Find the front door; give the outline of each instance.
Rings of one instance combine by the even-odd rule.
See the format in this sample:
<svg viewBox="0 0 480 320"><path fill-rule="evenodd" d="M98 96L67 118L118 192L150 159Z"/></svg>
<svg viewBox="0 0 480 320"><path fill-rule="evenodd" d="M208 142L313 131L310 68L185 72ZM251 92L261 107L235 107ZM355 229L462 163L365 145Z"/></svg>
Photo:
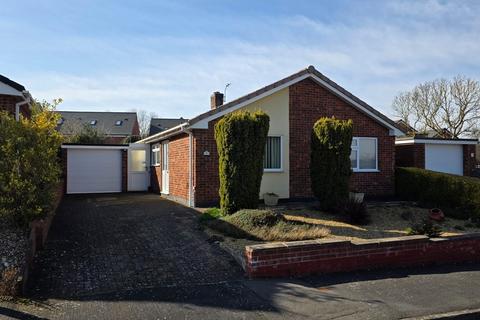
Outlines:
<svg viewBox="0 0 480 320"><path fill-rule="evenodd" d="M149 184L149 167L147 164L148 153L146 149L150 146L147 144L138 143L134 143L129 145L128 166L128 191L147 191Z"/></svg>
<svg viewBox="0 0 480 320"><path fill-rule="evenodd" d="M161 193L165 194L169 194L169 146L168 142L163 142L162 145L162 188Z"/></svg>

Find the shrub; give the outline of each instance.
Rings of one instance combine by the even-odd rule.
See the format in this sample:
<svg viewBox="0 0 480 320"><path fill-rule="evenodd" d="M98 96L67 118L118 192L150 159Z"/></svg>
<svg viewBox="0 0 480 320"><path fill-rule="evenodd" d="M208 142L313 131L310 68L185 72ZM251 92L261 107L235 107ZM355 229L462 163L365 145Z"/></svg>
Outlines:
<svg viewBox="0 0 480 320"><path fill-rule="evenodd" d="M424 219L421 223L415 224L411 227L407 229L407 234L412 235L426 235L429 237L439 237L441 234L442 230L440 226L435 224L429 219Z"/></svg>
<svg viewBox="0 0 480 320"><path fill-rule="evenodd" d="M51 210L56 189L58 185L61 170L57 155L61 142L61 136L55 129L57 125L58 115L51 111L58 101L54 101L54 106L47 103L34 103L31 120L23 118L18 122L10 115L6 113L0 113L0 214L22 226L26 226L32 220L43 216Z"/></svg>
<svg viewBox="0 0 480 320"><path fill-rule="evenodd" d="M475 178L459 176L442 173L416 168L396 168L396 191L397 195L405 199L418 201L427 205L434 207L441 207L446 215L457 218L470 218L475 221L480 221L480 180Z"/></svg>
<svg viewBox="0 0 480 320"><path fill-rule="evenodd" d="M218 208L208 208L200 217L200 221L206 221L210 220L217 219L223 216L222 211Z"/></svg>
<svg viewBox="0 0 480 320"><path fill-rule="evenodd" d="M369 217L367 207L365 203L366 202L359 202L352 199L350 199L346 202L345 206L344 211L350 223L360 225L364 225L369 223Z"/></svg>
<svg viewBox="0 0 480 320"><path fill-rule="evenodd" d="M85 124L80 130L75 132L69 139L68 142L82 144L104 144L107 138L106 133L101 130L97 128L92 127L91 125Z"/></svg>
<svg viewBox="0 0 480 320"><path fill-rule="evenodd" d="M350 158L353 126L351 120L344 121L331 118L321 118L315 124L312 131L311 144L311 160L310 169L312 190L315 196L319 199L321 209L328 211L338 209L348 198L349 178L351 174L351 169Z"/></svg>
<svg viewBox="0 0 480 320"><path fill-rule="evenodd" d="M215 126L215 138L217 146L219 158L219 168L220 186L219 190L220 200L220 207L225 214L231 214L241 209L258 208L260 185L263 173L263 160L265 145L269 127L269 119L268 115L261 111L252 112L248 111L237 111L224 116Z"/></svg>

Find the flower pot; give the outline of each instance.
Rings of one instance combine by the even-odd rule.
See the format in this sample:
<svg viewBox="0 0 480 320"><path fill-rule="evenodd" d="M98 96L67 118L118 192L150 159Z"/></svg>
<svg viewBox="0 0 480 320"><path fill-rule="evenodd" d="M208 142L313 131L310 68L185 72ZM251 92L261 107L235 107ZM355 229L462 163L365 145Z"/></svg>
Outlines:
<svg viewBox="0 0 480 320"><path fill-rule="evenodd" d="M440 222L444 220L445 218L445 216L443 212L438 208L434 208L430 210L430 216L429 214L430 219L435 221Z"/></svg>
<svg viewBox="0 0 480 320"><path fill-rule="evenodd" d="M354 192L349 192L349 199L356 202L360 203L363 202L364 198L364 193Z"/></svg>
<svg viewBox="0 0 480 320"><path fill-rule="evenodd" d="M264 197L264 202L266 206L276 206L278 203L279 196L277 194L271 193L266 193L262 196Z"/></svg>

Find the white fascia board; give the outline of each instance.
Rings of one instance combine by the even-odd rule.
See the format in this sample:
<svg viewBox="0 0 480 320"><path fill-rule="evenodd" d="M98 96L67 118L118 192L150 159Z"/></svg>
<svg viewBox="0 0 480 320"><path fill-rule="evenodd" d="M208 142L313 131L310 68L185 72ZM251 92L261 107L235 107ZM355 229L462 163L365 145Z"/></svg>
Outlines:
<svg viewBox="0 0 480 320"><path fill-rule="evenodd" d="M182 128L181 132L185 126L186 128L188 124L188 122L184 122L184 123L178 125L167 130L157 133L153 135L140 140L134 143L150 143L159 141L165 139L165 138L171 136L172 134L176 134L179 133L174 131Z"/></svg>
<svg viewBox="0 0 480 320"><path fill-rule="evenodd" d="M395 141L395 145L401 145L422 144L435 144L454 145L477 145L478 141L457 140L445 140L437 139L439 140L427 139L409 139L407 140L399 140Z"/></svg>
<svg viewBox="0 0 480 320"><path fill-rule="evenodd" d="M404 133L364 107L330 85L315 75L309 74L305 74L288 82L263 93L250 99L233 106L220 112L214 114L192 125L190 128L195 129L208 129L208 123L213 120L243 107L279 91L305 79L311 78L350 104L378 122L379 122L389 129L389 134L392 136L400 136Z"/></svg>
<svg viewBox="0 0 480 320"><path fill-rule="evenodd" d="M17 96L24 97L23 93L2 82L0 82L0 94L5 95Z"/></svg>
<svg viewBox="0 0 480 320"><path fill-rule="evenodd" d="M128 148L128 146L119 146L101 145L62 145L61 148L64 149L110 149L127 150Z"/></svg>

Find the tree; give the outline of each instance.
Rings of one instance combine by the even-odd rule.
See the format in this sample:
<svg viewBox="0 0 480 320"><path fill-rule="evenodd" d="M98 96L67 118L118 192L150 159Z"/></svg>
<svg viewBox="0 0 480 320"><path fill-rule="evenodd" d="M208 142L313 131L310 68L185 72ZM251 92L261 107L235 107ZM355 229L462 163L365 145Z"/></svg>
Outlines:
<svg viewBox="0 0 480 320"><path fill-rule="evenodd" d="M80 130L76 130L74 134L70 136L68 141L72 143L87 144L103 144L107 141L107 136L105 132L98 128L94 128L87 124L83 124Z"/></svg>
<svg viewBox="0 0 480 320"><path fill-rule="evenodd" d="M433 130L438 136L446 138L459 138L463 136L473 136L479 131L480 111L480 82L463 76L456 76L453 80L439 79L423 83L415 87L410 91L401 93L394 98L392 106L399 117L418 132L424 132L428 130Z"/></svg>
<svg viewBox="0 0 480 320"><path fill-rule="evenodd" d="M58 154L62 139L61 134L57 132L56 128L59 115L53 111L61 100L54 100L53 103L33 101L31 120L23 117L18 122L10 115L4 112L0 114L0 215L6 216L21 226L27 226L30 221L43 216L51 210L61 171Z"/></svg>
<svg viewBox="0 0 480 320"><path fill-rule="evenodd" d="M150 128L151 119L156 117L157 115L153 112L147 113L147 111L143 110L138 110L137 113L137 120L139 124L139 129L141 138L144 138L148 136Z"/></svg>
<svg viewBox="0 0 480 320"><path fill-rule="evenodd" d="M231 214L241 209L254 209L258 207L260 187L263 174L263 160L267 136L269 128L269 116L262 111L251 112L249 111L238 111L225 115L215 126L215 138L217 146L219 158L219 171L220 185L219 192L221 209L226 214Z"/></svg>
<svg viewBox="0 0 480 320"><path fill-rule="evenodd" d="M349 180L351 173L351 165L350 158L353 128L353 124L351 120L338 120L334 118L320 118L313 126L311 138L311 161L310 165L311 183L312 190L314 194L319 200L322 210L330 211L339 209L344 204L348 198Z"/></svg>

